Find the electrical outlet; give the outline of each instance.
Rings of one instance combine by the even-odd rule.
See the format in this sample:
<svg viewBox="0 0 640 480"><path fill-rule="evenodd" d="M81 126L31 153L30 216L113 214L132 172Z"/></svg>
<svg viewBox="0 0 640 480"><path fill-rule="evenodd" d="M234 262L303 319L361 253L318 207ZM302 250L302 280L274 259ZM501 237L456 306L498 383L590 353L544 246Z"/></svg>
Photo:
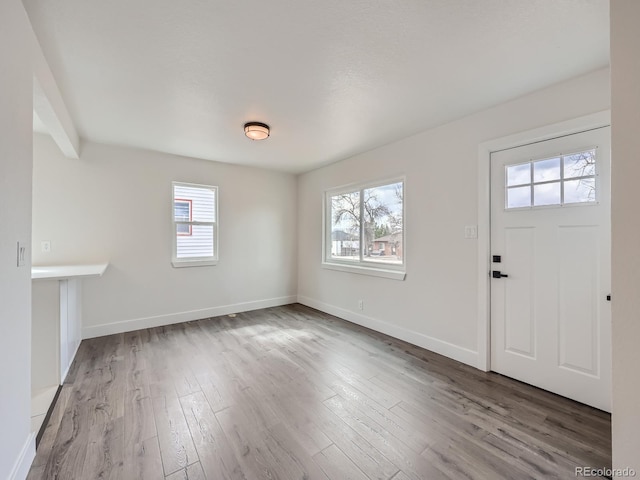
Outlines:
<svg viewBox="0 0 640 480"><path fill-rule="evenodd" d="M363 301L361 298L358 302L358 308L359 310L363 310L364 306Z"/></svg>
<svg viewBox="0 0 640 480"><path fill-rule="evenodd" d="M26 246L21 242L17 242L17 265L18 267L23 266L25 265L26 253Z"/></svg>
<svg viewBox="0 0 640 480"><path fill-rule="evenodd" d="M49 253L51 250L51 242L49 241L42 241L41 244L41 251L45 253Z"/></svg>

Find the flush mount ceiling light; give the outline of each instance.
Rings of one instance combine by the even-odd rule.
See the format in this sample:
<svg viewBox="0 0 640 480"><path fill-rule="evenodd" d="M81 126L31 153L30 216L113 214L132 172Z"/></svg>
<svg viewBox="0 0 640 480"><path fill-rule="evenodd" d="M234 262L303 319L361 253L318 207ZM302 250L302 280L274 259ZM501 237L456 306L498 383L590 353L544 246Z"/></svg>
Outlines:
<svg viewBox="0 0 640 480"><path fill-rule="evenodd" d="M257 122L249 122L244 125L244 131L246 136L252 140L264 140L270 136L270 130L269 126L263 123Z"/></svg>

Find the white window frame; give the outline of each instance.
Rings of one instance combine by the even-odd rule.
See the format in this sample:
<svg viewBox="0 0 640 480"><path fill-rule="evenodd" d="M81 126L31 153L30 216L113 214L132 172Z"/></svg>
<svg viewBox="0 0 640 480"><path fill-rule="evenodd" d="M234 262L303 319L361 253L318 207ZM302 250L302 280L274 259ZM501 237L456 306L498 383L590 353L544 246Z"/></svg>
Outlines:
<svg viewBox="0 0 640 480"><path fill-rule="evenodd" d="M555 208L562 208L585 207L592 205L598 205L600 202L600 188L598 152L598 146L589 146L573 151L565 152L561 152L555 155L548 156L532 159L526 161L505 165L504 173L505 177L504 184L505 194L504 198L505 204L504 208L506 212ZM572 177L565 177L564 166L564 158L585 152L594 150L595 162L594 175L588 175ZM565 181L573 181L594 179L595 195L593 200L581 202L571 202L565 203ZM554 180L542 181L536 182L534 178L534 163L556 158L560 158L560 177ZM558 183L560 187L560 203L541 205L534 205L534 187L538 185L553 184ZM530 187L530 205L521 207L508 207L508 193L511 188ZM530 166L530 182L516 185L508 186L508 168L527 164Z"/></svg>
<svg viewBox="0 0 640 480"><path fill-rule="evenodd" d="M172 247L172 266L176 268L189 267L212 266L217 265L218 261L218 242L219 220L218 208L219 202L218 187L216 186L173 181L171 185L171 196L170 200ZM174 201L175 189L176 186L205 189L213 191L215 196L214 209L215 222L189 221L175 221ZM210 225L213 229L213 256L181 258L177 257L177 225L189 225L191 232L193 225Z"/></svg>
<svg viewBox="0 0 640 480"><path fill-rule="evenodd" d="M406 275L406 194L406 178L402 176L363 183L350 184L325 190L323 202L323 231L322 254L322 267L326 269L399 280L404 280ZM363 245L363 226L361 222L359 237L359 261L335 259L331 257L332 235L332 220L331 216L332 208L331 197L347 193L360 192L360 218L364 218L363 206L364 190L388 185L401 182L403 186L402 217L402 264L388 264L366 260L362 253Z"/></svg>

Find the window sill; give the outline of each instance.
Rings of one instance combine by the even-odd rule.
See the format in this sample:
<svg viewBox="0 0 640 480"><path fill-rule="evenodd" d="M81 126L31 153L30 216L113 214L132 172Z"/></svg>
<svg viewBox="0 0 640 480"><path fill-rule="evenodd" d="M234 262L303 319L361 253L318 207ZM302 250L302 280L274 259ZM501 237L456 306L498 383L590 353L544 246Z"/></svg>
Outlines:
<svg viewBox="0 0 640 480"><path fill-rule="evenodd" d="M189 260L184 261L178 260L172 260L172 266L175 268L191 267L210 266L214 266L218 264L218 260L193 260L189 261Z"/></svg>
<svg viewBox="0 0 640 480"><path fill-rule="evenodd" d="M406 272L402 271L371 267L367 267L360 265L352 265L323 262L322 264L322 268L326 269L346 272L377 277L385 278L402 281L406 278Z"/></svg>

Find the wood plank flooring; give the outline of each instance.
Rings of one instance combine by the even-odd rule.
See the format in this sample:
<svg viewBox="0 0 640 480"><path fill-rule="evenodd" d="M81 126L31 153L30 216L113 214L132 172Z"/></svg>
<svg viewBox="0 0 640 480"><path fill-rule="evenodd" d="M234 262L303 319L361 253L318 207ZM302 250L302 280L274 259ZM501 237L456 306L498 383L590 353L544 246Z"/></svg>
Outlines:
<svg viewBox="0 0 640 480"><path fill-rule="evenodd" d="M401 480L448 479L574 479L575 467L611 467L610 416L605 413L492 373L485 373L446 358L298 304L144 330L83 341L45 431L28 479L88 480L93 479L165 479L169 480L274 479Z"/></svg>

